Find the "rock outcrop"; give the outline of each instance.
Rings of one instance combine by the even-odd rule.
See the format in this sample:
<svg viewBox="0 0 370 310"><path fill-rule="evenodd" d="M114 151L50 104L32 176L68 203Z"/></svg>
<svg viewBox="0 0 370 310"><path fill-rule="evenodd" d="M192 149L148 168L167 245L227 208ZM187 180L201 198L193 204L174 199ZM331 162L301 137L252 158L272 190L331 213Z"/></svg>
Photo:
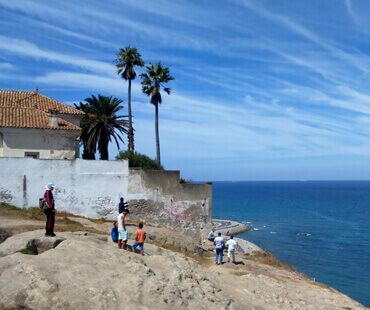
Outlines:
<svg viewBox="0 0 370 310"><path fill-rule="evenodd" d="M122 250L106 236L80 232L72 233L66 232L58 234L57 238L44 237L42 229L12 236L0 245L0 307L22 309L366 309L355 301L331 288L310 282L299 274L244 260L238 265L228 264L215 266L212 258L208 265L201 265L185 255L164 249L151 244L145 243L145 256ZM26 252L33 255L21 254Z"/></svg>

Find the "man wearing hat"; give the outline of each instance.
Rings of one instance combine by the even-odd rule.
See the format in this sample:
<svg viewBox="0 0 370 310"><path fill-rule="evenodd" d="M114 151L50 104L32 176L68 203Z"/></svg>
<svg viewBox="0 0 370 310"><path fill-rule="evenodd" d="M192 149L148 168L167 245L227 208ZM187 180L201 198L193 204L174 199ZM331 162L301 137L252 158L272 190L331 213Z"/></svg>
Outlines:
<svg viewBox="0 0 370 310"><path fill-rule="evenodd" d="M43 211L47 217L46 226L46 231L45 236L51 237L55 237L54 231L55 215L55 207L54 200L52 192L54 188L55 187L53 183L48 183L45 187L46 192L45 190L44 198L46 199L46 203L48 204L50 208Z"/></svg>

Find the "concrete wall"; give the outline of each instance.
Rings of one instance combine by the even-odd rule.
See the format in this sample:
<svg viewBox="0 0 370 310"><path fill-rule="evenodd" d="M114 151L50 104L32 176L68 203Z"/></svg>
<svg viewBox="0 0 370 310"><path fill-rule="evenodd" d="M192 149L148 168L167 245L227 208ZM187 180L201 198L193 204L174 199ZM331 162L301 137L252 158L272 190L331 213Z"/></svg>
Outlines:
<svg viewBox="0 0 370 310"><path fill-rule="evenodd" d="M56 203L56 209L92 218L98 218L115 219L118 214L118 204L120 196L131 201L130 208L129 220L143 221L149 224L157 226L164 226L184 233L199 241L201 236L205 237L211 228L212 200L212 184L183 184L179 182L179 171L153 171L129 170L128 161L91 161L79 159L73 160L44 160L28 158L0 158L0 202L6 202L24 208L36 206L39 198L43 196L45 189L45 185L49 182L54 182L55 186L54 195Z"/></svg>
<svg viewBox="0 0 370 310"><path fill-rule="evenodd" d="M37 153L40 159L71 159L75 158L76 152L76 139L81 135L79 131L42 130L31 129L0 128L0 135L2 135L2 149L0 143L0 157L25 157L26 152L29 153Z"/></svg>
<svg viewBox="0 0 370 310"><path fill-rule="evenodd" d="M179 171L171 171L131 170L129 178L128 195L130 202L130 218L138 221L142 221L174 229L187 234L194 238L206 237L212 226L211 222L212 218L212 183L201 184L183 183L179 182L180 176Z"/></svg>

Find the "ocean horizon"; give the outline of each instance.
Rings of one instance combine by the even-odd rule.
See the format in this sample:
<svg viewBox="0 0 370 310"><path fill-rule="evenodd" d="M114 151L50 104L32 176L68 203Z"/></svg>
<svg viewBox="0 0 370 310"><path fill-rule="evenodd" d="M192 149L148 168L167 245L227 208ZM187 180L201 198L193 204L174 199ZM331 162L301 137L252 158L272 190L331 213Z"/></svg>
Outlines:
<svg viewBox="0 0 370 310"><path fill-rule="evenodd" d="M314 181L213 181L213 218L219 219L223 218L241 222L250 227L251 231L237 236L261 246L282 261L292 264L296 269L319 282L326 284L340 291L366 306L370 306L370 229L369 225L370 213L369 207L370 195L370 181L364 180L326 181L322 180Z"/></svg>

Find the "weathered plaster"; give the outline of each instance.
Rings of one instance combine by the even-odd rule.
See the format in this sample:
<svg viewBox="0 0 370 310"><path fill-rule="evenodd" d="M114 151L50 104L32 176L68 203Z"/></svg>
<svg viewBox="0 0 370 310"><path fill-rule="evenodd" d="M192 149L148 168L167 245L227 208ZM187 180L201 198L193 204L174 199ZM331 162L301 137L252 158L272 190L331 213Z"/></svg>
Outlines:
<svg viewBox="0 0 370 310"><path fill-rule="evenodd" d="M208 183L204 184L180 183L180 178L179 171L155 171L131 170L130 173L127 199L130 200L130 218L140 221L151 223L153 225L169 227L187 234L194 238L205 237L208 233L212 226L211 220L212 190L212 184Z"/></svg>
<svg viewBox="0 0 370 310"><path fill-rule="evenodd" d="M212 226L211 220L212 202L212 185L208 183L202 184L180 184L179 171L155 171L129 170L128 161L92 161L79 159L73 160L45 160L29 158L0 158L0 202L6 202L19 207L28 208L38 205L38 199L43 196L46 183L53 182L56 186L54 192L57 210L65 211L92 218L98 218L115 219L118 214L118 204L120 196L131 201L129 220L143 221L152 225L167 227L184 233L199 241L201 236L205 238Z"/></svg>
<svg viewBox="0 0 370 310"><path fill-rule="evenodd" d="M75 158L76 148L76 139L80 136L80 131L41 130L43 129L0 128L0 133L2 137L2 147L0 146L0 157L25 157L25 152L39 153L39 159L71 159Z"/></svg>

